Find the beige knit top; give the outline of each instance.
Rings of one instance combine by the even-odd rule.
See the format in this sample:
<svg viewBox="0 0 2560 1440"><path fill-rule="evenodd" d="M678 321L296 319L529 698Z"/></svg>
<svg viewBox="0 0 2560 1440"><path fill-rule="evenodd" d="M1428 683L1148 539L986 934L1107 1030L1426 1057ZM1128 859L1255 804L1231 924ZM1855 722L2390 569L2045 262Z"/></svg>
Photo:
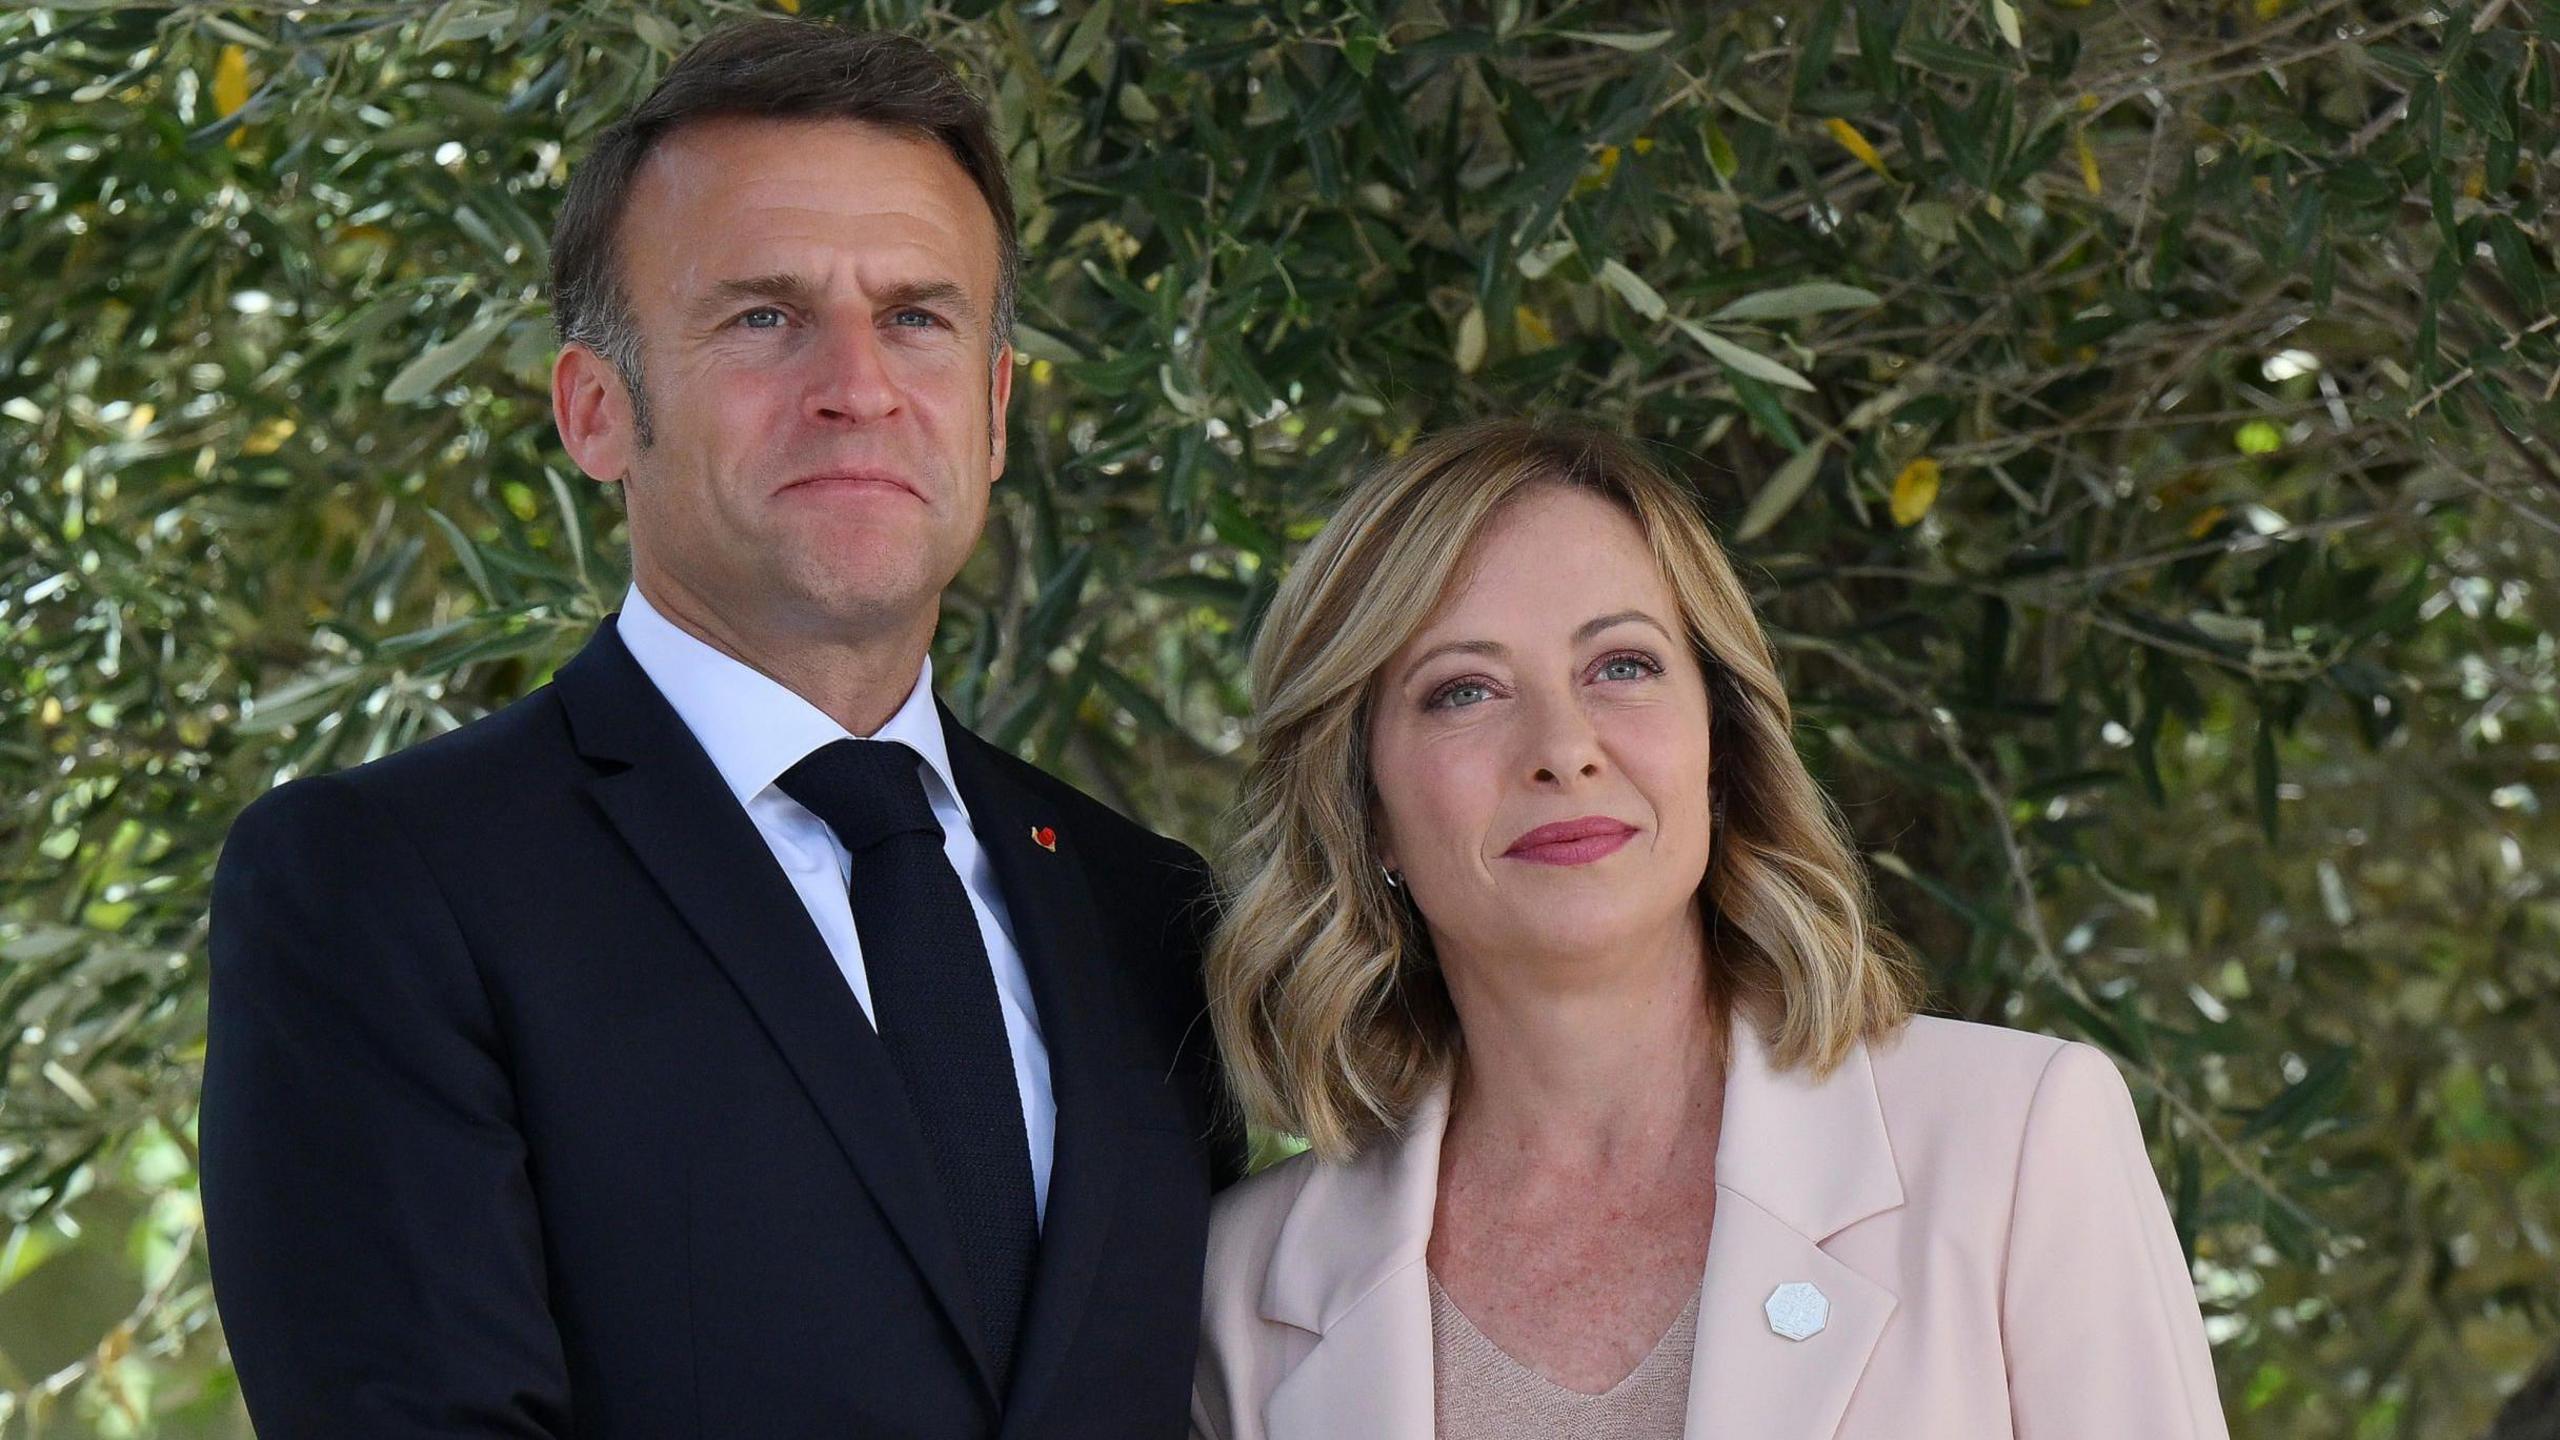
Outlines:
<svg viewBox="0 0 2560 1440"><path fill-rule="evenodd" d="M1677 1440L1683 1434L1698 1311L1695 1294L1651 1353L1609 1391L1592 1396L1559 1385L1500 1350L1477 1329L1442 1288L1435 1274L1430 1277L1438 1440Z"/></svg>

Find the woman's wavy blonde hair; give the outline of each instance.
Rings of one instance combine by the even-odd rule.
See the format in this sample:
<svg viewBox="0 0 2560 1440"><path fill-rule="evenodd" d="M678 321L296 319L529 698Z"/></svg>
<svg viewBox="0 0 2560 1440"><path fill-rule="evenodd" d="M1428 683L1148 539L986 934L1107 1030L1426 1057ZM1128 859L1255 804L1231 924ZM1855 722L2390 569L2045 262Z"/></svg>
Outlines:
<svg viewBox="0 0 2560 1440"><path fill-rule="evenodd" d="M1459 1029L1419 915L1382 876L1373 829L1367 728L1374 680L1447 594L1470 543L1506 503L1535 486L1579 486L1619 504L1637 521L1674 593L1710 690L1714 840L1702 888L1715 1002L1751 1014L1780 1066L1826 1073L1861 1039L1881 1038L1907 1019L1919 994L1915 972L1897 943L1872 920L1865 870L1792 745L1790 704L1745 590L1685 490L1628 442L1579 428L1507 419L1471 425L1421 441L1359 482L1280 585L1252 654L1258 750L1248 769L1243 822L1227 878L1224 913L1207 958L1211 1013L1236 1098L1252 1123L1304 1137L1322 1157L1339 1160L1398 1128L1458 1054Z"/></svg>

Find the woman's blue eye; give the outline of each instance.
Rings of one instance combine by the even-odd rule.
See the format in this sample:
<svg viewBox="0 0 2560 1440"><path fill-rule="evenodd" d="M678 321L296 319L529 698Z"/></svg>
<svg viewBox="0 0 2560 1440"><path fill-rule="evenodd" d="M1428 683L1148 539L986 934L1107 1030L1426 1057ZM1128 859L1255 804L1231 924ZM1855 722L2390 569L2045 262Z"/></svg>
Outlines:
<svg viewBox="0 0 2560 1440"><path fill-rule="evenodd" d="M1604 662L1600 672L1602 677L1608 679L1631 680L1640 679L1660 672L1660 667L1644 657L1630 654L1613 657Z"/></svg>
<svg viewBox="0 0 2560 1440"><path fill-rule="evenodd" d="M1479 682L1457 682L1435 693L1430 703L1433 707L1456 708L1479 703L1482 698L1489 698L1491 693L1489 687ZM1472 693L1476 698L1460 699Z"/></svg>

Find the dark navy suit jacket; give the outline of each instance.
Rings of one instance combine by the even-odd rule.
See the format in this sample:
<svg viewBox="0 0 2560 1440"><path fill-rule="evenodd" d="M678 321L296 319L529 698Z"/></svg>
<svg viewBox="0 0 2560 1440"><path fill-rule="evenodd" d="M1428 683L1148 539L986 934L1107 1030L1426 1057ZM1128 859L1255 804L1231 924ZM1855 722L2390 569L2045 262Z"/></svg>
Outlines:
<svg viewBox="0 0 2560 1440"><path fill-rule="evenodd" d="M1195 1352L1207 1198L1241 1163L1237 1134L1215 1102L1198 964L1211 901L1200 859L944 720L959 789L995 868L1033 986L1059 1105L1052 1189L1011 1393L998 1396L964 1307L962 1263L918 1131L886 1053L781 869L701 748L607 623L551 684L497 714L378 762L284 785L246 809L231 832L215 881L201 1170L216 1298L261 1440L424 1440L428 1437L793 1440L797 1437L1178 1437L1183 1431Z"/></svg>

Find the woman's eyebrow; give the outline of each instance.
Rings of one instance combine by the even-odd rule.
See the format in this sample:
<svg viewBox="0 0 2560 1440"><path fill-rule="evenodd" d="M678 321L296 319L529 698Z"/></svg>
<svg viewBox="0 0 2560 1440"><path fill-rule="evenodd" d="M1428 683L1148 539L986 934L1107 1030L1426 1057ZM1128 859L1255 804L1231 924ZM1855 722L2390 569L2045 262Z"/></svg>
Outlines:
<svg viewBox="0 0 2560 1440"><path fill-rule="evenodd" d="M1416 674L1432 661L1444 655L1455 653L1500 657L1509 654L1507 646L1493 640L1476 639L1453 641L1436 646L1420 655L1408 666L1399 683L1410 684ZM1619 624L1640 623L1653 627L1668 641L1671 637L1670 630L1646 611L1631 609L1610 613L1587 621L1575 631L1573 638L1576 643L1583 642Z"/></svg>
<svg viewBox="0 0 2560 1440"><path fill-rule="evenodd" d="M1575 631L1574 639L1578 642L1585 641L1616 625L1633 622L1646 624L1660 632L1667 641L1671 638L1670 629L1643 610L1628 609L1597 617L1586 622Z"/></svg>
<svg viewBox="0 0 2560 1440"><path fill-rule="evenodd" d="M1448 642L1434 647L1416 658L1408 667L1399 681L1399 685L1409 685L1413 679L1427 664L1443 655L1454 653L1500 656L1508 654L1507 648L1498 642L1478 639Z"/></svg>

